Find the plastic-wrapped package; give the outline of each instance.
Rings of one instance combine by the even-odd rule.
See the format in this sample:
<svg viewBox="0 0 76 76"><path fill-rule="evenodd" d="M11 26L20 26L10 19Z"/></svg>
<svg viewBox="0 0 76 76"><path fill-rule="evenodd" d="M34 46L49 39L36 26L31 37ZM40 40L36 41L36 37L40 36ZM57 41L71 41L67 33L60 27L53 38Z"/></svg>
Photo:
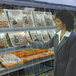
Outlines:
<svg viewBox="0 0 76 76"><path fill-rule="evenodd" d="M41 26L39 27L43 26L41 27L45 26L45 23L44 12L36 12L38 11L33 12L33 13L35 24L37 27Z"/></svg>
<svg viewBox="0 0 76 76"><path fill-rule="evenodd" d="M25 57L23 57L21 58L24 63L27 62L34 60L39 59L53 55L54 55L54 51L48 51L46 52L38 53Z"/></svg>
<svg viewBox="0 0 76 76"><path fill-rule="evenodd" d="M12 44L9 36L8 33L5 33L8 46L8 47L12 47Z"/></svg>
<svg viewBox="0 0 76 76"><path fill-rule="evenodd" d="M41 31L37 31L37 37L40 42L43 42L44 41L42 37L42 32Z"/></svg>
<svg viewBox="0 0 76 76"><path fill-rule="evenodd" d="M35 31L30 31L30 34L33 41L39 41L37 37L37 32Z"/></svg>
<svg viewBox="0 0 76 76"><path fill-rule="evenodd" d="M4 66L5 67L7 68L18 65L23 64L23 63L20 58L19 59L16 55L12 54L2 54L4 55L0 55L0 60L1 62Z"/></svg>
<svg viewBox="0 0 76 76"><path fill-rule="evenodd" d="M9 24L7 15L6 10L0 9L0 28L9 28L11 26Z"/></svg>
<svg viewBox="0 0 76 76"><path fill-rule="evenodd" d="M49 40L50 39L47 31L43 30L41 31L30 31L31 36L33 41L37 41L44 42Z"/></svg>
<svg viewBox="0 0 76 76"><path fill-rule="evenodd" d="M11 33L8 33L13 46L15 47L18 46L26 46L28 42L27 41L25 37L25 32L15 32Z"/></svg>
<svg viewBox="0 0 76 76"><path fill-rule="evenodd" d="M34 26L34 22L32 13L33 12L29 11L22 10L22 15L23 23L24 27L33 27Z"/></svg>
<svg viewBox="0 0 76 76"><path fill-rule="evenodd" d="M48 34L47 31L43 30L42 32L41 30L43 41L44 39L44 42L49 40L50 39Z"/></svg>
<svg viewBox="0 0 76 76"><path fill-rule="evenodd" d="M29 32L26 31L25 34L26 38L30 41L31 41L31 38Z"/></svg>
<svg viewBox="0 0 76 76"><path fill-rule="evenodd" d="M55 24L53 20L52 13L50 12L46 12L44 13L45 17L46 26L55 26Z"/></svg>
<svg viewBox="0 0 76 76"><path fill-rule="evenodd" d="M49 30L47 31L51 39L54 35L55 35L56 31L55 29L53 30Z"/></svg>
<svg viewBox="0 0 76 76"><path fill-rule="evenodd" d="M8 41L8 39L7 39L7 33L0 33L0 48L7 48L10 47L11 44L9 44L9 43L12 43L10 41ZM8 42L9 42L9 43Z"/></svg>
<svg viewBox="0 0 76 76"><path fill-rule="evenodd" d="M47 49L42 49L44 50L38 49L31 49L24 51L25 50L21 51L10 53L13 54L20 58L24 63L27 62L41 58L47 57L53 55L54 55L54 51Z"/></svg>
<svg viewBox="0 0 76 76"><path fill-rule="evenodd" d="M23 23L22 14L22 10L8 10L8 16L11 27L23 27Z"/></svg>

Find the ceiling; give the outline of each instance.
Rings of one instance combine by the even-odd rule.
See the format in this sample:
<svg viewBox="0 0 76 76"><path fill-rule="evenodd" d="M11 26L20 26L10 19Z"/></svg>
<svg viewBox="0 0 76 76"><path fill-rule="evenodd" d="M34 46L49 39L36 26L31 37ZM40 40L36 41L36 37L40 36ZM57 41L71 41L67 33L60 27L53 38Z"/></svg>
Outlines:
<svg viewBox="0 0 76 76"><path fill-rule="evenodd" d="M44 2L51 3L60 4L67 5L76 6L76 0L33 0L36 1Z"/></svg>

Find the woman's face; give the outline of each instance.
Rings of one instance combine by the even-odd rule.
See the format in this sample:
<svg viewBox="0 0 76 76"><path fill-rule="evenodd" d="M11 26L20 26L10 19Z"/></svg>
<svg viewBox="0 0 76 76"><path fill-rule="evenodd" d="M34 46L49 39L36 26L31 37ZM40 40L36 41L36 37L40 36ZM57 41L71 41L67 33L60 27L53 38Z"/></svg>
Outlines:
<svg viewBox="0 0 76 76"><path fill-rule="evenodd" d="M59 18L55 18L55 22L58 30L62 30L64 27L62 22Z"/></svg>

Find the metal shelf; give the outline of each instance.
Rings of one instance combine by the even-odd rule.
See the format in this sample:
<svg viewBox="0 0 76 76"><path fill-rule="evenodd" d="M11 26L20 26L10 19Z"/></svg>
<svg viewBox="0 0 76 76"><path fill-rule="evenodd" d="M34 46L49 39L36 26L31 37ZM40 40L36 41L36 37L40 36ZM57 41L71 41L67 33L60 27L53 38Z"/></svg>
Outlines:
<svg viewBox="0 0 76 76"><path fill-rule="evenodd" d="M20 7L21 6L25 6L36 7L47 8L51 8L54 9L52 8L57 9L59 8L64 9L66 7L62 8L61 7L61 5L51 4L42 3L34 2L23 1L11 0L0 0L0 4L14 5L16 5ZM16 71L22 69L26 69L32 66L34 66L41 63L54 59L54 56L49 56L44 58L31 61L24 64L19 65L9 68L3 69L5 70L0 70L0 76L3 75ZM48 30L57 28L56 27L56 26L54 27L24 27L10 28L0 28L0 33L4 33L13 32L28 31L42 30ZM25 47L9 47L11 48L0 49L0 54L12 52L22 50L28 49ZM67 6L66 8L68 9L69 8L71 10L76 10L76 8L75 7L71 7Z"/></svg>
<svg viewBox="0 0 76 76"><path fill-rule="evenodd" d="M0 31L1 33L6 32L4 33L12 32L16 32L25 31L29 31L42 30L47 30L52 29L56 29L56 26L50 27L45 27L47 26L43 27L22 27L10 28L0 28Z"/></svg>
<svg viewBox="0 0 76 76"><path fill-rule="evenodd" d="M25 46L13 47L6 48L0 49L0 54L8 53L13 52L24 50L33 48L30 46L32 45L29 46Z"/></svg>
<svg viewBox="0 0 76 76"><path fill-rule="evenodd" d="M48 56L50 57L46 57L41 59L34 60L21 65L19 65L9 68L2 70L0 70L0 76L5 74L13 72L18 70L26 68L24 69L27 69L29 67L42 63L47 61L55 59L54 58L54 56Z"/></svg>
<svg viewBox="0 0 76 76"><path fill-rule="evenodd" d="M46 72L53 71L53 67L50 67L43 64L39 64L32 66L26 69L25 70L26 73L24 74L27 75L27 73L30 75L34 74L34 76L40 76L38 75L42 74Z"/></svg>

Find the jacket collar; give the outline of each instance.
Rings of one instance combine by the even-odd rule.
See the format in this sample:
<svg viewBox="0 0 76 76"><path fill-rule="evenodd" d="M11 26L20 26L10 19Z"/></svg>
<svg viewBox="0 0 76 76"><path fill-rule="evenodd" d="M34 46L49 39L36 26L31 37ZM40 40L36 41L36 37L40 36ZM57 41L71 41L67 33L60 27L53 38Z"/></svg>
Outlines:
<svg viewBox="0 0 76 76"><path fill-rule="evenodd" d="M72 37L73 32L74 31L70 32L66 32L64 37L62 41L60 43L57 48L57 51L58 53L63 44L65 44L67 40L68 40L71 35Z"/></svg>
<svg viewBox="0 0 76 76"><path fill-rule="evenodd" d="M66 31L66 34L65 32L64 37L69 37L71 33L72 32ZM60 37L61 33L61 30L57 32L57 36L58 34Z"/></svg>

